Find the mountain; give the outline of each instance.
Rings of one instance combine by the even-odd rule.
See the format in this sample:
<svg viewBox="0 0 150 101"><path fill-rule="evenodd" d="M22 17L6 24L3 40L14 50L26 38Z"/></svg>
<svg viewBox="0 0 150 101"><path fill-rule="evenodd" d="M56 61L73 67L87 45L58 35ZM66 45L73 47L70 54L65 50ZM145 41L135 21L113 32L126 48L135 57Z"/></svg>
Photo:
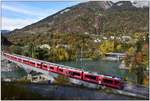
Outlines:
<svg viewBox="0 0 150 101"><path fill-rule="evenodd" d="M1 44L5 46L9 46L13 44L11 42L7 40L7 38L2 35L1 36Z"/></svg>
<svg viewBox="0 0 150 101"><path fill-rule="evenodd" d="M8 40L6 37L8 36L10 31L8 30L1 30L1 44L4 46L9 46L13 44L9 41Z"/></svg>
<svg viewBox="0 0 150 101"><path fill-rule="evenodd" d="M10 30L1 30L1 34L5 36L9 35Z"/></svg>
<svg viewBox="0 0 150 101"><path fill-rule="evenodd" d="M1 33L5 33L4 34L9 32L9 30L1 30Z"/></svg>
<svg viewBox="0 0 150 101"><path fill-rule="evenodd" d="M74 6L66 8L48 17L43 19L38 22L32 24L21 29L18 29L11 32L11 33L8 37L8 39L14 43L22 43L24 44L30 42L43 43L41 42L46 43L50 42L52 37L58 38L57 34L73 34L71 35L79 34L83 34L94 35L92 34L101 35L107 35L107 33L113 33L130 35L135 32L148 32L148 21L149 21L148 17L149 13L148 11L148 7L143 8L139 8L135 6L131 2L127 1L121 1L114 3L110 1L87 1L89 2L84 2ZM62 43L66 43L66 40L62 40L65 42Z"/></svg>

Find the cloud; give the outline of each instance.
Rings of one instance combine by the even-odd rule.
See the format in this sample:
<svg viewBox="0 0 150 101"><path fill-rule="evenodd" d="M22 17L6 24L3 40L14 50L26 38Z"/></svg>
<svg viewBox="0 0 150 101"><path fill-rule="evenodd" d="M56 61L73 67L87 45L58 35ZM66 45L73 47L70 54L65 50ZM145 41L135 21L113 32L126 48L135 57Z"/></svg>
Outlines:
<svg viewBox="0 0 150 101"><path fill-rule="evenodd" d="M4 5L2 5L2 9L4 9L15 12L20 13L26 14L29 15L33 15L33 13L27 10L20 8L10 6Z"/></svg>
<svg viewBox="0 0 150 101"><path fill-rule="evenodd" d="M19 17L14 18L5 16L2 17L2 29L6 29L11 30L18 28L18 29L24 27L40 20L43 19L48 16L57 12L59 10L51 9L43 9L45 10L36 8L32 9L31 8L25 9L28 7L17 7L5 5L2 5L2 9L8 10L13 12L17 12L18 15L24 14L25 17L26 15L26 19L25 19L21 17L17 18Z"/></svg>
<svg viewBox="0 0 150 101"><path fill-rule="evenodd" d="M56 12L60 10L57 9L46 9L42 10L44 9L34 8L35 9L28 7L23 7L25 8L20 7L16 7L15 5L15 7L11 5L2 5L2 9L8 10L14 12L21 14L24 14L28 16L32 16L33 18L33 16L39 18L45 17L52 14L56 13Z"/></svg>
<svg viewBox="0 0 150 101"><path fill-rule="evenodd" d="M51 7L52 4L50 2L50 4L47 8L47 6L48 4L45 5L46 6L45 8L43 4L42 6L40 5L39 7L35 2L35 5L31 6L33 5L27 5L30 3L14 2L2 2L2 14L3 12L2 21L2 29L6 29L11 30L18 28L21 28L26 26L43 19L46 17L51 15L57 12L63 8L63 6L57 7L53 6ZM67 8L67 5L66 6Z"/></svg>
<svg viewBox="0 0 150 101"><path fill-rule="evenodd" d="M2 29L12 30L17 28L21 28L36 22L38 20L36 19L17 19L19 18L16 19L12 18L2 17Z"/></svg>

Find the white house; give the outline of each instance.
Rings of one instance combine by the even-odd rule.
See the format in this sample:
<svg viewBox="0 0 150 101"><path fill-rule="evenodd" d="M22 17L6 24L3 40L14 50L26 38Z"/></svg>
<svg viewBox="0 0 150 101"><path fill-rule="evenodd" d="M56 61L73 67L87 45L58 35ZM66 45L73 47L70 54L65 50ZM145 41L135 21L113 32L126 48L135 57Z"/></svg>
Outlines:
<svg viewBox="0 0 150 101"><path fill-rule="evenodd" d="M39 47L41 48L45 48L50 49L51 48L48 44L44 44Z"/></svg>
<svg viewBox="0 0 150 101"><path fill-rule="evenodd" d="M121 60L127 55L124 53L114 53L110 52L112 53L106 53L105 56L104 60Z"/></svg>

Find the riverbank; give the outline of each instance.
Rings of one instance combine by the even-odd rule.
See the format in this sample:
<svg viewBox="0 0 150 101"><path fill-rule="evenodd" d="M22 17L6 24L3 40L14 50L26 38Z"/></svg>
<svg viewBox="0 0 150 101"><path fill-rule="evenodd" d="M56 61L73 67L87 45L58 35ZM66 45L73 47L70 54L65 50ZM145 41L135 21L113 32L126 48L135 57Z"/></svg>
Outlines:
<svg viewBox="0 0 150 101"><path fill-rule="evenodd" d="M11 81L17 80L25 76L27 76L27 74L25 70L17 66L15 63L11 62L8 61L2 58L1 59L1 79L8 79L13 80Z"/></svg>
<svg viewBox="0 0 150 101"><path fill-rule="evenodd" d="M11 82L7 83L9 82L2 82L1 85L1 99L4 100L30 100L28 99L32 100L45 99L45 97L43 97L39 94L37 93L29 91L31 90L24 88L26 87L21 87L21 85L16 83L11 83L13 82L9 83Z"/></svg>
<svg viewBox="0 0 150 101"><path fill-rule="evenodd" d="M45 84L27 83L18 83L12 82L10 83L6 82L2 82L2 99L9 99L9 100L13 99L17 100L18 99L26 99L30 100L35 99L41 100L45 99L50 100L50 99L55 100L63 100L61 99L70 100L105 100L103 99L108 100L133 100L140 99L138 98L127 96L116 94L109 93L109 89L104 89L106 90L101 89L97 90L93 89L83 88L75 86L56 85L52 84L49 85Z"/></svg>

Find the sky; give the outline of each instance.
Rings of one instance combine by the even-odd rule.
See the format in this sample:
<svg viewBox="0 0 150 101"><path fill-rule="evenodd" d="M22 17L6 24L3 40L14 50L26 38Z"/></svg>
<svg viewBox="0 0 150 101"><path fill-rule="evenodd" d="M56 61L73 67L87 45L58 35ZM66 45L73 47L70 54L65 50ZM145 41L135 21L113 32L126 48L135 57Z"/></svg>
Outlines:
<svg viewBox="0 0 150 101"><path fill-rule="evenodd" d="M36 22L42 19L59 11L67 7L69 7L77 4L81 2L77 1L47 1L43 2L37 1L15 1L17 2L11 1L3 1L2 4L2 30L13 30L17 28L19 29Z"/></svg>
<svg viewBox="0 0 150 101"><path fill-rule="evenodd" d="M61 10L67 7L69 7L77 4L83 2L88 1L88 0L64 1L57 1L59 0L52 1L28 0L20 1L14 0L9 0L5 1L3 0L2 3L1 11L2 25L2 30L13 30L17 28L18 29L22 28L26 26L36 22ZM118 0L111 0L114 2L120 1ZM130 0L133 1L135 0ZM144 1L143 3L145 3Z"/></svg>

